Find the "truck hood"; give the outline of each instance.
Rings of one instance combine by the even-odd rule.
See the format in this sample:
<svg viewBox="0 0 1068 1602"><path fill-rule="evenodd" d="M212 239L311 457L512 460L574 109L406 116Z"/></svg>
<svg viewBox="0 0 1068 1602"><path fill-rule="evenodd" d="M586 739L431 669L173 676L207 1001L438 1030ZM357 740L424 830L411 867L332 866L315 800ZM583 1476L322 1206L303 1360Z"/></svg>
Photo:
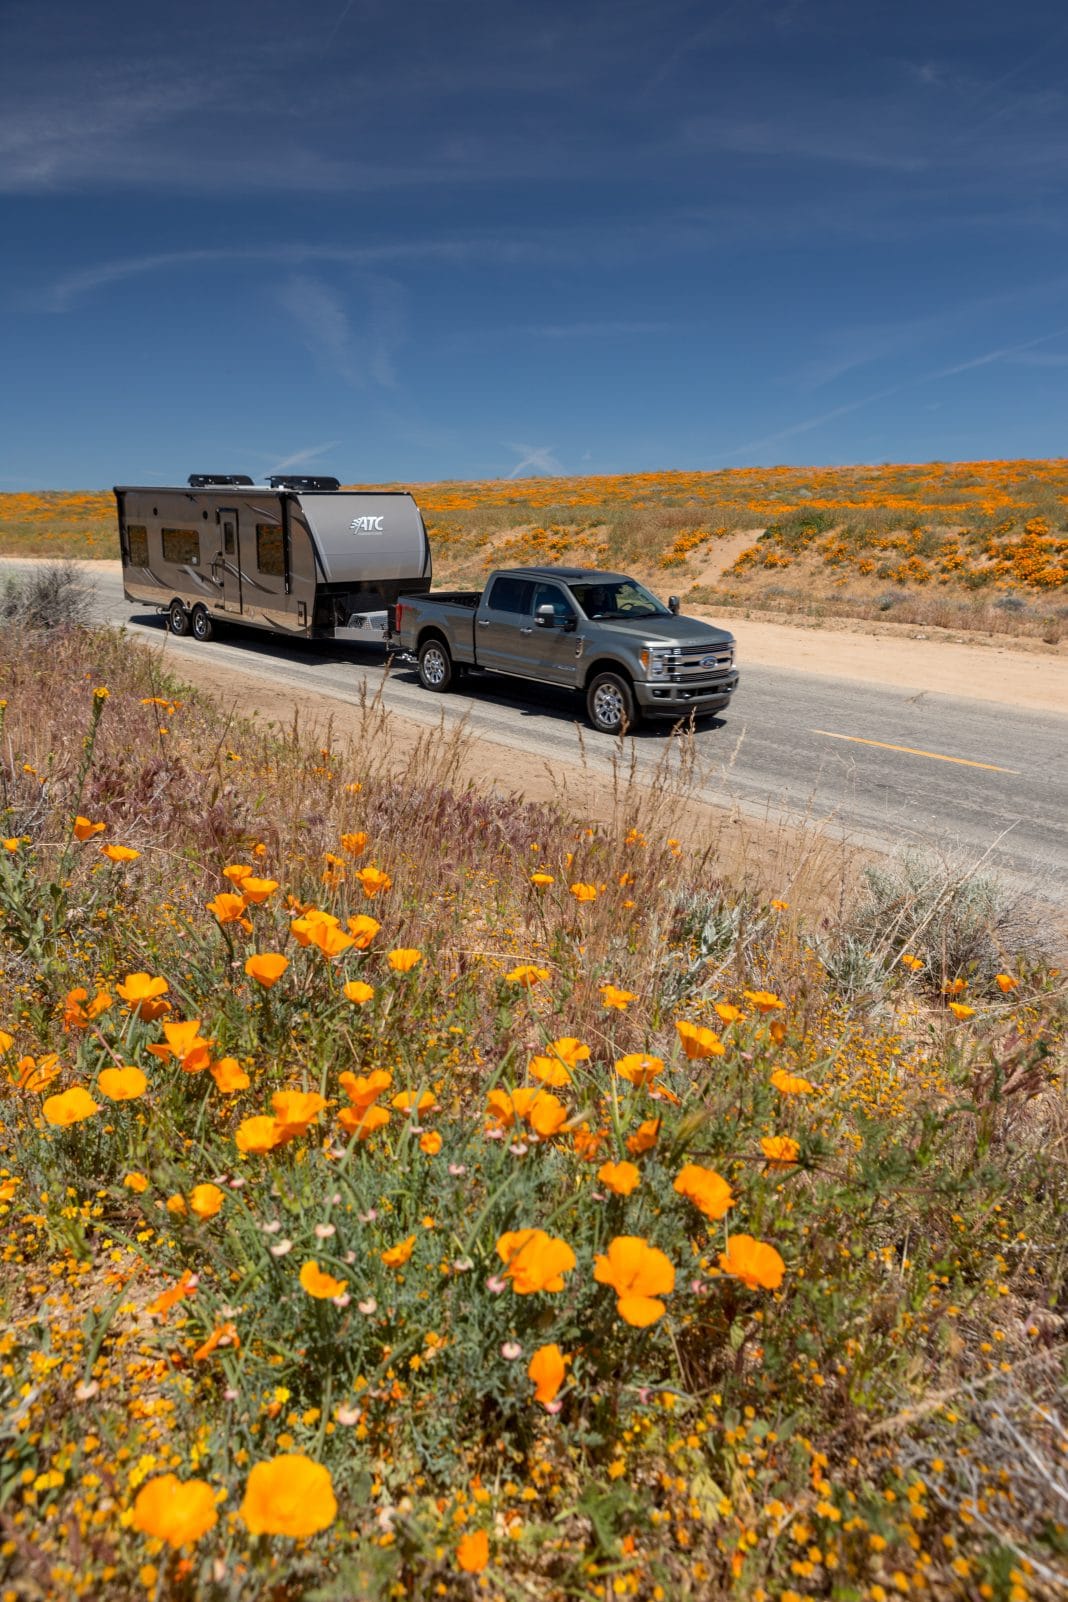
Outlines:
<svg viewBox="0 0 1068 1602"><path fill-rule="evenodd" d="M650 646L680 646L698 649L721 647L736 643L730 632L692 618L670 615L666 617L624 619L589 619L599 632L618 635L632 642Z"/></svg>

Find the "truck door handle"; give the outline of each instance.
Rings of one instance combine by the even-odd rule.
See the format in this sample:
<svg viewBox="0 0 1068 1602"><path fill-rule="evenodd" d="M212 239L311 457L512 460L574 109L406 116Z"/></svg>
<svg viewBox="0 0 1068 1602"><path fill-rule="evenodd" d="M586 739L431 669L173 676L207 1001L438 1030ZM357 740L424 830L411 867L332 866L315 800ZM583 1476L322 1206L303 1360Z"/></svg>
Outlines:
<svg viewBox="0 0 1068 1602"><path fill-rule="evenodd" d="M525 635L529 635L533 633L533 626L529 627L521 627L519 632Z"/></svg>
<svg viewBox="0 0 1068 1602"><path fill-rule="evenodd" d="M476 620L479 626L486 627L484 626L489 626L490 619L486 618L480 618Z"/></svg>

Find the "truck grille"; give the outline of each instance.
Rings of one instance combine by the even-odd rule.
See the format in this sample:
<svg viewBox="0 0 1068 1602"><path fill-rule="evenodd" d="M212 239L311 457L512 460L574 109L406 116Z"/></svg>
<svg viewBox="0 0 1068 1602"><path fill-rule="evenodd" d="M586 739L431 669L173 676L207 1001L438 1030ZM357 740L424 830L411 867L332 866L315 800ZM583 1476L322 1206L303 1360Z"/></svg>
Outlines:
<svg viewBox="0 0 1068 1602"><path fill-rule="evenodd" d="M710 651L684 648L673 654L667 661L670 678L678 683L694 679L702 679L728 671L733 667L734 652L732 647L721 647Z"/></svg>

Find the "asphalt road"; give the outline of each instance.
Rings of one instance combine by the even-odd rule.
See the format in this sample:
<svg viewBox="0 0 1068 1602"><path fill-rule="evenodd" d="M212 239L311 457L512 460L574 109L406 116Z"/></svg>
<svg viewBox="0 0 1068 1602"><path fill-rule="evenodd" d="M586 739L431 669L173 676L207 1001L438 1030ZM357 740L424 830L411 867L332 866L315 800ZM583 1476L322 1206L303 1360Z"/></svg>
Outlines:
<svg viewBox="0 0 1068 1602"><path fill-rule="evenodd" d="M979 861L1060 906L1068 905L1068 717L1014 710L995 703L885 687L746 663L744 622L738 625L741 684L725 716L699 724L694 743L701 770L701 795L754 816L825 818L855 843L881 849L917 845ZM179 676L183 659L207 654L221 667L230 661L270 681L355 703L364 683L377 690L384 670L382 648L289 642L233 626L209 645L167 637L161 617L124 600L118 574L95 573L95 616L163 643ZM465 718L476 735L554 761L579 759L578 708L569 692L488 676L470 682L469 692L437 697L423 690L410 668L396 663L384 687L384 704L420 722ZM630 738L637 761L649 774L673 747L670 726L650 724ZM616 744L585 728L582 734L587 767L608 772Z"/></svg>

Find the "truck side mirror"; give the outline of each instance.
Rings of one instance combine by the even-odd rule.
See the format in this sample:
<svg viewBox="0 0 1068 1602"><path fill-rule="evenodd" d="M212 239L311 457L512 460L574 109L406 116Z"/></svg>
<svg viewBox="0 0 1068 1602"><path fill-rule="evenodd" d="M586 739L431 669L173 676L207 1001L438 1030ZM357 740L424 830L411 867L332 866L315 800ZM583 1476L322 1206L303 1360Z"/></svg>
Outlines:
<svg viewBox="0 0 1068 1602"><path fill-rule="evenodd" d="M556 617L555 608L550 604L543 604L536 609L535 618L537 626L544 628L553 627Z"/></svg>
<svg viewBox="0 0 1068 1602"><path fill-rule="evenodd" d="M680 601L678 595L670 595L668 602L669 611L674 615L678 615L680 610Z"/></svg>

